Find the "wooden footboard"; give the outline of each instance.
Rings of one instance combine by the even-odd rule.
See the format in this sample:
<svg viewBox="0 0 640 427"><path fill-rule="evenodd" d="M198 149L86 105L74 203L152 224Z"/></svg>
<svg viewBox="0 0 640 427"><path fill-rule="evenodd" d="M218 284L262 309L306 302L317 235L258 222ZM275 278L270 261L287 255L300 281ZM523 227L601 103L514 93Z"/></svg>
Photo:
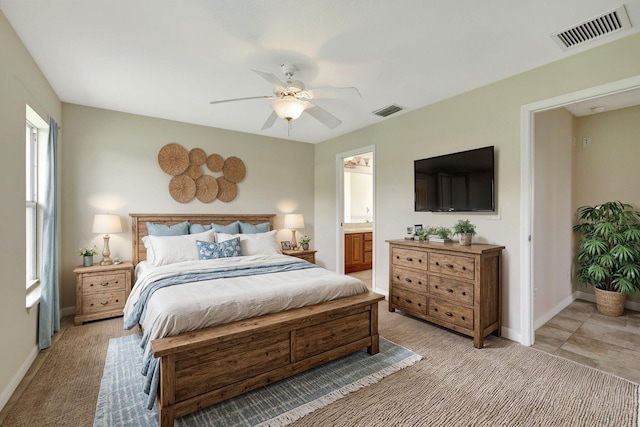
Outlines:
<svg viewBox="0 0 640 427"><path fill-rule="evenodd" d="M160 358L160 388L158 398L159 426L164 427L173 426L175 419L202 408L299 373L367 347L369 354L379 353L378 316L377 303L385 298L372 292L310 306L267 315L156 340L151 343L154 356Z"/></svg>

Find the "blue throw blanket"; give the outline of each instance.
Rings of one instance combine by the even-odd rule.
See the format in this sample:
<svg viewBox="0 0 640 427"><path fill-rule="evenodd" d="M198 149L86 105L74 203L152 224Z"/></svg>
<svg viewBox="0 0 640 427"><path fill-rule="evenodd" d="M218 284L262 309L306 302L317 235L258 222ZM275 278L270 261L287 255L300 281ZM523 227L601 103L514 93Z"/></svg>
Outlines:
<svg viewBox="0 0 640 427"><path fill-rule="evenodd" d="M291 271L317 267L314 263L296 261L248 266L239 266L220 268L214 268L197 272L186 272L157 280L149 284L141 293L132 313L124 319L124 329L130 329L143 321L147 303L155 291L165 287L187 283L217 279L231 278ZM145 352L145 359L143 363L142 373L146 378L144 392L149 395L147 402L147 408L152 410L159 385L160 374L159 369L160 364L157 358L152 357L151 352ZM145 331L140 344L143 349L149 344L149 335Z"/></svg>

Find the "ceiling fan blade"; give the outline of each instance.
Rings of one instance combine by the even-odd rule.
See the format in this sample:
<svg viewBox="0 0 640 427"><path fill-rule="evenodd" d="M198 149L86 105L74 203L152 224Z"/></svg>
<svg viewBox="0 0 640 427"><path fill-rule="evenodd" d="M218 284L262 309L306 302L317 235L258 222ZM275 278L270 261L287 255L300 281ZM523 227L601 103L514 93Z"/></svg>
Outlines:
<svg viewBox="0 0 640 427"><path fill-rule="evenodd" d="M334 129L340 125L342 121L324 109L312 103L307 102L309 105L304 111L331 129Z"/></svg>
<svg viewBox="0 0 640 427"><path fill-rule="evenodd" d="M263 72L258 70L252 69L252 71L253 71L268 81L276 86L281 87L286 87L286 84L273 74L271 73Z"/></svg>
<svg viewBox="0 0 640 427"><path fill-rule="evenodd" d="M272 111L271 115L269 116L263 125L261 129L262 130L264 130L272 127L278 117L275 111Z"/></svg>
<svg viewBox="0 0 640 427"><path fill-rule="evenodd" d="M359 90L355 87L327 87L323 88L315 88L306 91L309 95L309 99L328 98L348 99L361 97Z"/></svg>
<svg viewBox="0 0 640 427"><path fill-rule="evenodd" d="M246 100L257 99L272 99L275 97L269 96L255 96L253 97L248 97L231 99L215 101L210 102L210 104L216 104L230 102Z"/></svg>

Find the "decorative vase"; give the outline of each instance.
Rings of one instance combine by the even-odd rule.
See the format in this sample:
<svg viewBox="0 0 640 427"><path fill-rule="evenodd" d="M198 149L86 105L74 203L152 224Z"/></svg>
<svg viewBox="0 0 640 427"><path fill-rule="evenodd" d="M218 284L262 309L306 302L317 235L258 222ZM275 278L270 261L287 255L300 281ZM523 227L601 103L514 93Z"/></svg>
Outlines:
<svg viewBox="0 0 640 427"><path fill-rule="evenodd" d="M604 315L612 317L617 317L622 315L624 311L624 306L627 295L614 291L610 291L602 290L598 288L594 288L598 313L599 312Z"/></svg>
<svg viewBox="0 0 640 427"><path fill-rule="evenodd" d="M305 250L305 251L309 249L309 244L303 244L301 245L303 250Z"/></svg>
<svg viewBox="0 0 640 427"><path fill-rule="evenodd" d="M87 255L83 256L83 265L84 267L88 267L93 265L93 256L91 255Z"/></svg>
<svg viewBox="0 0 640 427"><path fill-rule="evenodd" d="M466 246L471 245L473 233L460 233L459 236L459 244L462 246Z"/></svg>

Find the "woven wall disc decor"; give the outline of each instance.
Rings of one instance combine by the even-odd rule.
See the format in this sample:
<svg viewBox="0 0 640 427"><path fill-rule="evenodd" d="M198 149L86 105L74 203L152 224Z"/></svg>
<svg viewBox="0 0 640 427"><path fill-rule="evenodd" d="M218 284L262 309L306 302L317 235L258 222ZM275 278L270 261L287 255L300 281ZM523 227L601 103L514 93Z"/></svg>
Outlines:
<svg viewBox="0 0 640 427"><path fill-rule="evenodd" d="M191 200L195 196L196 190L196 184L194 180L187 175L181 175L172 178L169 184L169 192L172 197L178 202L185 203Z"/></svg>
<svg viewBox="0 0 640 427"><path fill-rule="evenodd" d="M198 148L193 148L189 153L189 160L191 165L195 165L200 166L206 163L207 157L206 153L202 149Z"/></svg>
<svg viewBox="0 0 640 427"><path fill-rule="evenodd" d="M218 197L219 188L217 180L213 177L208 175L204 175L196 180L196 196L201 202L205 203L209 203L216 199L217 195Z"/></svg>
<svg viewBox="0 0 640 427"><path fill-rule="evenodd" d="M193 164L188 167L186 174L195 180L203 176L202 166Z"/></svg>
<svg viewBox="0 0 640 427"><path fill-rule="evenodd" d="M236 183L240 182L245 176L246 172L246 168L243 161L236 157L233 156L228 158L224 161L224 165L222 169L224 177L231 182Z"/></svg>
<svg viewBox="0 0 640 427"><path fill-rule="evenodd" d="M224 177L217 178L217 182L219 187L218 194L218 199L223 202L229 202L235 199L237 195L237 185Z"/></svg>
<svg viewBox="0 0 640 427"><path fill-rule="evenodd" d="M211 154L207 159L206 163L208 168L213 172L221 172L224 164L224 159L218 154Z"/></svg>
<svg viewBox="0 0 640 427"><path fill-rule="evenodd" d="M189 155L186 149L177 143L170 143L161 148L158 154L158 161L162 170L170 175L175 176L182 174L186 171L190 164Z"/></svg>
<svg viewBox="0 0 640 427"><path fill-rule="evenodd" d="M158 154L158 161L162 170L166 173L173 176L169 184L169 193L173 199L181 203L186 203L195 198L204 203L209 203L217 199L223 202L230 202L237 197L237 183L243 180L246 174L246 167L242 160L234 156L224 159L220 154L212 154L208 156L202 148L195 148L188 151L178 143L169 143L162 147ZM222 176L216 177L205 173L204 164L212 172L222 172Z"/></svg>

